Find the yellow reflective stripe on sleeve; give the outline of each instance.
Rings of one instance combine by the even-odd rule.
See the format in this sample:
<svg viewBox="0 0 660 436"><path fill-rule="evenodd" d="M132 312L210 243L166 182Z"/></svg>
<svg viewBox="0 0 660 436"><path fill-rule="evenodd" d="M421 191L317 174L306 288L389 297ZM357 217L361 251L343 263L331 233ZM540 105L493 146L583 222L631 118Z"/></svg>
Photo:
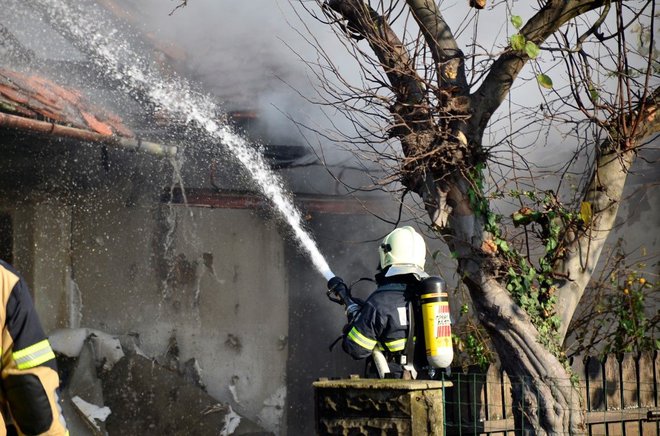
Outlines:
<svg viewBox="0 0 660 436"><path fill-rule="evenodd" d="M404 337L403 339L393 340L395 341L386 342L385 345L389 351L394 352L400 351L404 349L405 348L406 340Z"/></svg>
<svg viewBox="0 0 660 436"><path fill-rule="evenodd" d="M31 346L14 352L13 354L13 358L16 362L17 368L22 370L32 368L40 365L48 360L55 359L55 355L47 339L46 339Z"/></svg>
<svg viewBox="0 0 660 436"><path fill-rule="evenodd" d="M362 334L354 327L349 331L348 338L363 348L369 350L373 350L374 346L376 345L377 341L368 338Z"/></svg>

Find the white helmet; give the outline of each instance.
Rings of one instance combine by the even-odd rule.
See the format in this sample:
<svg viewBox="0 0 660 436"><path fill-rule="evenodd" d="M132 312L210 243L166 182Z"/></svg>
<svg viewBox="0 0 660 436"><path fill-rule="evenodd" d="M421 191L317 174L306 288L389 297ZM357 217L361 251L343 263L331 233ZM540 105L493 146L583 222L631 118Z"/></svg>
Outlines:
<svg viewBox="0 0 660 436"><path fill-rule="evenodd" d="M405 226L400 228L395 229L384 238L379 248L380 262L380 266L383 270L389 266L389 270L385 274L386 277L412 273L421 279L429 276L424 271L425 260L426 256L426 246L423 238L411 226Z"/></svg>

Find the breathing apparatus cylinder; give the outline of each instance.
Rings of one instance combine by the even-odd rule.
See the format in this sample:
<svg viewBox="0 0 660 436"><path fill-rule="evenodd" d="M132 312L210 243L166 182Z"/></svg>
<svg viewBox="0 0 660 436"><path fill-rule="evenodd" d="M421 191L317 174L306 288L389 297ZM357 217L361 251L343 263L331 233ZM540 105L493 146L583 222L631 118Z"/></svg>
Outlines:
<svg viewBox="0 0 660 436"><path fill-rule="evenodd" d="M453 358L453 351L451 335L451 328L450 311L448 297L445 287L445 283L441 278L432 276L425 279L422 282L417 295L420 308L421 321L423 325L424 339L426 351L426 356L429 366L436 368L446 368L451 365Z"/></svg>

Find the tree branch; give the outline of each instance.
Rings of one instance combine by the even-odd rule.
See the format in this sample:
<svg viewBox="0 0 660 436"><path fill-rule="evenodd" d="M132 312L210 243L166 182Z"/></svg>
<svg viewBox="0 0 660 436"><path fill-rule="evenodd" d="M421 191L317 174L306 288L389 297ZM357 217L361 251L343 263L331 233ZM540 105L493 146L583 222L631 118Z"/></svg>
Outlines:
<svg viewBox="0 0 660 436"><path fill-rule="evenodd" d="M461 93L466 95L469 91L465 74L464 55L460 49L450 29L439 10L434 0L406 0L415 19L418 24L428 46L436 67L440 87L457 87Z"/></svg>
<svg viewBox="0 0 660 436"><path fill-rule="evenodd" d="M403 44L384 18L379 15L376 11L360 0L328 0L327 5L347 21L349 29L365 38L376 55L389 79L393 91L396 95L399 103L409 105L419 104L423 99L424 94L421 85L422 81L415 72L409 55Z"/></svg>
<svg viewBox="0 0 660 436"><path fill-rule="evenodd" d="M474 112L470 122L471 128L475 129L480 137L491 116L506 97L515 79L529 59L525 51L515 51L510 49L500 56L493 64L490 71L477 91L472 95ZM527 41L531 41L539 45L568 21L584 13L602 6L607 0L549 0L538 13L533 16L520 31Z"/></svg>
<svg viewBox="0 0 660 436"><path fill-rule="evenodd" d="M596 266L607 238L614 225L628 172L634 161L636 154L635 143L649 136L660 132L660 118L657 113L657 107L660 100L660 88L657 88L647 100L639 104L634 114L628 114L626 124L635 122L636 128L631 139L617 135L618 128L612 129L615 133L602 144L592 177L584 192L583 201L590 203L593 215L591 221L585 231L579 233L569 232L566 236L567 244L564 256L555 266L555 273L569 278L561 282L556 295L558 299L557 307L561 321L560 336L563 340L570 322Z"/></svg>

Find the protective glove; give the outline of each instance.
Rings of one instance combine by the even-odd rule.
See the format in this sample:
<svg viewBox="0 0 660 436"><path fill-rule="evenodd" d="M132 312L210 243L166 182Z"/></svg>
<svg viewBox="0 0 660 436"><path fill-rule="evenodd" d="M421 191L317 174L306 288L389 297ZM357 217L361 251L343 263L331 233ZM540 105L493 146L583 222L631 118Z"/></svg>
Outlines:
<svg viewBox="0 0 660 436"><path fill-rule="evenodd" d="M346 311L345 311L349 324L353 321L359 312L363 302L358 299L353 299L347 286L343 280L339 277L335 276L329 280L327 285L329 290L328 292L328 296L332 301L337 302L346 306ZM336 298L331 297L330 293L336 297Z"/></svg>
<svg viewBox="0 0 660 436"><path fill-rule="evenodd" d="M346 313L347 319L349 324L353 322L353 321L359 313L361 308L361 306L356 303L353 303L346 308Z"/></svg>
<svg viewBox="0 0 660 436"><path fill-rule="evenodd" d="M342 278L335 276L329 280L327 284L328 290L328 296L331 301L347 306L349 306L353 303L351 300L350 291L345 283Z"/></svg>

